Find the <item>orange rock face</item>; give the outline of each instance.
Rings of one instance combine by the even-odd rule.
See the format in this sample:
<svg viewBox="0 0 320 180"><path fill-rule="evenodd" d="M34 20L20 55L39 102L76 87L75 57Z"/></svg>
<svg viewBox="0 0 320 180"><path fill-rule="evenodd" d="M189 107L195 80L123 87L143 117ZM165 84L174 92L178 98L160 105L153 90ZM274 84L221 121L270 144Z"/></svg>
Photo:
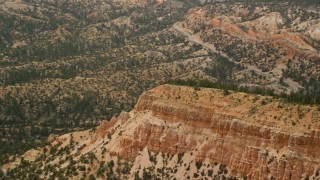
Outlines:
<svg viewBox="0 0 320 180"><path fill-rule="evenodd" d="M121 179L134 179L136 172L140 172L140 178L145 169L154 169L153 173L158 176L159 170L165 167L173 169L168 179L186 179L198 172L215 171L215 175L221 174L217 168L225 167L223 176L240 178L245 176L249 179L300 179L304 178L319 179L320 161L320 134L319 127L320 107L314 106L288 104L280 100L269 97L232 92L225 96L222 90L174 86L170 85L162 85L142 94L134 110L128 113L124 112L108 121L104 121L96 130L89 130L67 134L55 138L51 145L58 146L59 151L67 147L72 150L64 154L72 157L75 161L84 157L90 152L94 154L97 159L96 164L91 167L98 169L99 162L120 159L129 159L132 166L130 173ZM25 159L33 161L38 154L43 151L32 150L24 154ZM60 154L55 154L51 163L59 163L61 158ZM14 162L3 167L5 171L9 168L15 167L18 162ZM200 160L205 165L200 168L195 166Z"/></svg>
<svg viewBox="0 0 320 180"><path fill-rule="evenodd" d="M251 179L299 179L303 177L314 175L319 170L320 150L320 133L318 128L309 129L301 127L290 127L279 121L275 121L273 117L268 117L264 111L275 102L261 106L254 114L248 115L250 107L258 104L242 99L242 93L235 93L225 97L221 91L204 89L197 91L192 88L171 86L165 85L146 92L140 98L134 111L134 115L126 123L130 123L133 118L138 125L132 132L120 137L120 150L116 154L124 158L135 158L141 149L147 147L148 151L175 154L193 151L196 155L196 161L203 161L208 158L212 163L216 162L224 164L229 168L229 173L234 176L241 177L246 176ZM287 110L278 110L274 112L279 116L289 117L291 112ZM304 107L314 114L320 114L316 107ZM255 120L257 114L265 121ZM294 105L286 104L289 108Z"/></svg>
<svg viewBox="0 0 320 180"><path fill-rule="evenodd" d="M117 122L117 118L113 117L110 121L102 121L100 125L97 129L95 135L92 139L92 143L93 143L98 139L103 139L109 132L110 134L114 133L114 129L112 128L115 124Z"/></svg>

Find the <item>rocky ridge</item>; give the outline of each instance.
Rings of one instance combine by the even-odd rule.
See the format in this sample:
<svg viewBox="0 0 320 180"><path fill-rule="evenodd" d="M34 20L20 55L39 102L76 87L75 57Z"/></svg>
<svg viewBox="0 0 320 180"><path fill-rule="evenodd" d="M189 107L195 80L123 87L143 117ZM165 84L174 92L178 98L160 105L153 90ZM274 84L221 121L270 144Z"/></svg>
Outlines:
<svg viewBox="0 0 320 180"><path fill-rule="evenodd" d="M195 37L214 48L220 53L229 56L230 61L236 61L250 68L249 69L259 74L260 78L252 79L257 84L263 84L277 90L277 84L283 85L294 91L301 89L307 84L314 87L313 78L318 78L319 74L315 70L318 66L319 58L319 21L320 15L318 10L288 3L280 3L245 4L237 3L218 3L201 7L195 7L190 9L186 15L184 20L180 22L180 27L191 34ZM241 76L239 74L234 78L239 80ZM269 82L262 79L269 79Z"/></svg>
<svg viewBox="0 0 320 180"><path fill-rule="evenodd" d="M24 161L31 161L35 164L45 161L66 176L69 168L74 166L80 168L84 166L84 170L70 176L81 178L86 174L91 174L99 178L110 177L110 170L100 172L102 162L106 162L113 172L112 176L121 179L132 179L150 177L155 179L161 177L182 179L219 177L261 179L284 179L319 178L320 154L318 150L320 143L319 120L320 114L318 106L305 106L285 103L281 100L263 96L232 92L225 94L222 90L163 85L145 92L141 95L134 109L130 113L124 112L110 121L104 121L96 129L71 133L58 137L49 145L42 149L32 150L24 154ZM8 174L13 171L15 166L19 166L21 158L17 159L1 168ZM51 172L44 173L47 165L39 165L36 169L43 169L42 178L48 177ZM90 157L95 157L90 160L86 161ZM69 161L71 159L76 162Z"/></svg>

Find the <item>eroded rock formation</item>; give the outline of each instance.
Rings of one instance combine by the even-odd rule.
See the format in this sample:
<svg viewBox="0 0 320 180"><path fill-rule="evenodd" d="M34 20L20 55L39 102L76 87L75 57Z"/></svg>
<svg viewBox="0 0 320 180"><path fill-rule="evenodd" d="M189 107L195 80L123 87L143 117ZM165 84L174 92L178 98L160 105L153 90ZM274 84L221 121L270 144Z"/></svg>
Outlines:
<svg viewBox="0 0 320 180"><path fill-rule="evenodd" d="M218 162L226 165L230 170L231 175L240 177L245 176L255 179L273 178L280 179L299 179L304 175L314 175L318 169L320 154L320 132L317 130L311 130L286 126L282 124L284 122L275 122L273 117L269 117L265 114L260 114L260 119L265 119L262 121L256 120L248 115L250 111L250 107L249 103L238 101L242 94L237 93L224 98L221 91L215 90L206 90L198 91L192 88L165 86L161 86L143 94L140 98L136 106L135 113L139 116L140 113L144 113L149 114L149 118L139 120L145 121L135 129L133 135L121 140L119 155L128 158L133 158L137 156L140 149L146 147L153 152L165 152L171 154L185 153L189 151L196 150L196 161L203 161L207 158L214 162ZM274 115L282 116L290 116L290 112L275 109ZM265 105L261 105L261 113L269 110L264 107L275 103L273 101ZM319 114L319 111L312 107L308 107L309 113L315 114ZM310 119L305 118L304 121L313 120L318 116L311 116ZM157 121L158 118L162 120L162 124L153 123L152 121ZM237 105L233 104L236 102L240 103ZM256 106L259 103L252 103ZM288 106L294 106L286 104Z"/></svg>
<svg viewBox="0 0 320 180"><path fill-rule="evenodd" d="M256 179L297 179L310 177L315 179L319 177L320 154L319 107L288 104L281 100L270 97L232 92L226 96L221 90L164 85L155 88L142 94L134 110L128 113L124 112L116 118L102 123L95 131L91 130L64 135L56 139L49 148L61 145L60 150L69 146L71 150L66 155L59 153L52 155L50 162L54 164L59 159L63 159L72 156L74 161L80 164L84 162L83 158L93 153L96 158L90 167L89 174L97 174L97 168L101 167L98 162L107 162L111 160L120 162L124 160L133 163L129 175L117 175L123 179L134 179L138 174L141 178L147 169L155 178L167 173L167 178L186 179L192 177L198 177L201 171L201 176L218 178L218 174L229 177ZM68 166L68 161L66 161L61 167ZM214 176L209 173L212 168ZM63 138L63 142L56 142Z"/></svg>

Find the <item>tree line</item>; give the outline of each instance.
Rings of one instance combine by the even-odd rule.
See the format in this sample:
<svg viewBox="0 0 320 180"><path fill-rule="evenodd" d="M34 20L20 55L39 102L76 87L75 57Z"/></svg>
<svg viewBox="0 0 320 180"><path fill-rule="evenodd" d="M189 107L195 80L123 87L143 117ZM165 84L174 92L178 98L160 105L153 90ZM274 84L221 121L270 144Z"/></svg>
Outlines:
<svg viewBox="0 0 320 180"><path fill-rule="evenodd" d="M313 105L311 104L320 105L320 95L311 95L310 93L302 91L296 92L291 92L290 94L282 93L275 93L274 90L262 87L258 87L238 86L237 84L230 82L225 82L219 81L213 82L209 80L198 80L200 81L188 79L187 80L179 79L173 79L166 82L168 84L184 86L188 86L198 88L202 87L206 88L210 88L223 89L225 92L225 94L228 94L228 91L242 92L252 94L256 94L270 96L277 98L282 99L289 103L306 104Z"/></svg>

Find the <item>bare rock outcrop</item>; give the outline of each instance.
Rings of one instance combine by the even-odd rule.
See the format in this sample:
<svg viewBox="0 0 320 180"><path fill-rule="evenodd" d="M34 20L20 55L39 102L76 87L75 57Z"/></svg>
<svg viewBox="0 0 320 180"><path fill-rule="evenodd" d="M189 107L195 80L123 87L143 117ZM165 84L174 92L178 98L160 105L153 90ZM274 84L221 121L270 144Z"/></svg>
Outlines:
<svg viewBox="0 0 320 180"><path fill-rule="evenodd" d="M250 104L244 101L239 101L242 93L236 93L229 95L231 97L224 97L221 91L204 89L199 91L185 87L177 87L165 85L144 93L140 98L136 106L135 112L138 118L143 114L149 114L148 119L139 119L142 123L134 129L132 136L127 136L121 139L119 155L125 158L134 158L138 155L140 150L146 147L149 151L173 154L185 153L191 151L195 151L196 155L196 161L203 161L207 158L214 162L218 162L226 165L230 170L230 174L234 176L241 177L247 176L251 179L263 179L267 178L286 179L299 179L306 175L311 176L318 171L320 155L319 149L320 145L320 133L318 128L310 130L299 127L294 128L285 125L280 122L275 122L273 117L267 117L263 114L259 114L264 121L260 121L254 118L254 115L248 116ZM290 112L279 110L274 113L280 116L290 116ZM318 110L312 107L305 107L314 114L319 114ZM270 105L276 102L269 101L271 104L261 105L261 111L269 111L264 106ZM251 105L257 106L257 103L251 103ZM289 108L295 106L286 104ZM233 104L237 101L238 105ZM246 98L250 99L251 95Z"/></svg>
<svg viewBox="0 0 320 180"><path fill-rule="evenodd" d="M155 177L165 172L167 178L186 179L191 176L201 176L209 178L217 178L221 176L254 179L284 179L319 178L320 164L320 138L319 123L320 111L318 106L313 106L289 104L272 97L233 92L226 96L222 90L186 87L167 85L162 85L146 92L141 95L134 110L128 113L124 112L108 121L104 121L94 130L88 130L80 132L75 132L58 137L45 149L50 149L49 161L53 164L61 162L63 167L67 166L68 161L60 162L61 158L71 157L78 163L87 166L85 158L92 156L89 174L96 174L101 162L107 162L119 160L116 164L126 161L131 163L131 170L126 170L127 174L118 174L123 179L133 179L137 175L141 176L148 171ZM47 151L32 150L24 154L25 159L31 154L48 155ZM17 165L19 160L3 167L4 171ZM65 149L69 149L67 153L63 153Z"/></svg>

